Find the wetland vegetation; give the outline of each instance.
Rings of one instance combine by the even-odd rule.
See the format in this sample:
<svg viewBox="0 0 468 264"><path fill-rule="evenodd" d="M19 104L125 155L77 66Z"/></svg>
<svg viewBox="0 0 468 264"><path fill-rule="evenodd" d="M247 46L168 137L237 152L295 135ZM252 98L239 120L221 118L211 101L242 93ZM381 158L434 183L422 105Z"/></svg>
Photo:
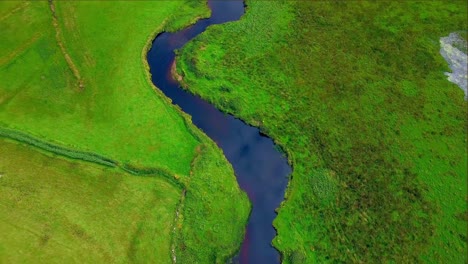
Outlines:
<svg viewBox="0 0 468 264"><path fill-rule="evenodd" d="M273 243L282 253L285 263L344 262L375 263L386 262L405 263L428 262L465 263L467 254L467 153L466 148L467 104L462 91L443 74L450 71L440 52L439 39L453 32L467 30L467 3L463 1L399 1L385 2L363 1L272 1L266 2L249 0L246 15L238 22L211 27L178 52L177 71L187 89L211 102L221 109L259 127L286 150L294 170L285 200L274 223L279 232Z"/></svg>
<svg viewBox="0 0 468 264"><path fill-rule="evenodd" d="M381 263L465 263L467 254L467 102L461 89L447 80L445 73L451 70L441 54L440 39L457 31L466 42L467 22L467 1L268 1L246 0L247 11L240 21L210 27L179 51L175 70L184 87L222 109L261 129L284 149L293 168L285 200L279 209L274 225L278 233L272 244L281 252L284 263ZM0 221L0 262L92 262L223 263L239 249L250 210L248 199L238 186L232 167L216 144L192 124L191 119L151 84L146 56L153 39L159 32L179 30L210 14L206 2L197 0L166 1L0 1Z"/></svg>

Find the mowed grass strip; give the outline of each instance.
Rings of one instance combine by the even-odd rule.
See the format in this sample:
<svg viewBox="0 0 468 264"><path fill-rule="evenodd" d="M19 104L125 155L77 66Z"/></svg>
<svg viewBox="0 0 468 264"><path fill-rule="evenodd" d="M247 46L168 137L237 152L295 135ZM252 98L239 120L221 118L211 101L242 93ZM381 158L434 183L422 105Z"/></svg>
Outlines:
<svg viewBox="0 0 468 264"><path fill-rule="evenodd" d="M467 105L462 91L446 79L447 64L440 54L439 39L450 33L467 30L467 1L440 2L426 1L396 1L383 3L371 1L272 1L268 2L247 0L247 14L238 22L211 27L183 48L178 58L177 69L189 89L214 103L220 108L235 115L260 128L286 149L294 170L285 201L275 222L278 232L274 245L282 252L284 263L416 263L420 262L465 263L467 259L467 153L466 149Z"/></svg>
<svg viewBox="0 0 468 264"><path fill-rule="evenodd" d="M78 162L55 156L47 155L20 144L0 138L0 234L0 262L5 263L124 263L132 261L141 262L171 263L170 249L171 235L175 209L179 201L181 190L163 179L158 177L136 177L118 170L86 162Z"/></svg>

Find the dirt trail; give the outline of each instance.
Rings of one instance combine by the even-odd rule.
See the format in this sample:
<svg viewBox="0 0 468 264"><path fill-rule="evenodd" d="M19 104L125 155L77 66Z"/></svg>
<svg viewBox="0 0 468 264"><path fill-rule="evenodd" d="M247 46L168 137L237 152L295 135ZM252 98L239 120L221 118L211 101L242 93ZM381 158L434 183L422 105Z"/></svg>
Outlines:
<svg viewBox="0 0 468 264"><path fill-rule="evenodd" d="M55 5L53 1L54 0L48 0L49 6L51 10L52 14L53 24L56 34L55 35L57 43L60 48L63 55L70 69L77 80L79 89L82 90L84 87L84 83L79 71L67 51L64 45L61 35L62 35L58 21L58 18L56 12Z"/></svg>
<svg viewBox="0 0 468 264"><path fill-rule="evenodd" d="M0 66L6 65L12 61L21 54L27 50L42 36L42 32L37 32L37 33L24 43L18 47L10 53L0 58Z"/></svg>
<svg viewBox="0 0 468 264"><path fill-rule="evenodd" d="M30 2L23 2L13 9L5 14L1 17L0 16L0 21L2 21L9 18L12 15L25 8L30 5Z"/></svg>

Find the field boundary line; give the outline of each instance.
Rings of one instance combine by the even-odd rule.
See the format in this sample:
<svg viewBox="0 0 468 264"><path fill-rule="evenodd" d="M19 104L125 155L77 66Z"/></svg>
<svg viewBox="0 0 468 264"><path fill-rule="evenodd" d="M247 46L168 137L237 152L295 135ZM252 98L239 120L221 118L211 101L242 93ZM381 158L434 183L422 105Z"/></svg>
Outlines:
<svg viewBox="0 0 468 264"><path fill-rule="evenodd" d="M0 66L2 66L10 62L24 52L38 40L41 36L42 35L41 32L38 32L35 34L28 40L20 46L8 54L0 58Z"/></svg>
<svg viewBox="0 0 468 264"><path fill-rule="evenodd" d="M67 158L88 162L112 168L117 168L125 172L135 176L148 177L153 177L157 175L167 180L170 184L182 189L185 189L185 184L176 178L175 174L171 173L168 169L155 167L151 168L139 168L133 165L120 163L117 161L95 153L70 149L48 142L35 138L35 137L25 133L0 127L0 137L6 138L30 146L34 147L43 151Z"/></svg>
<svg viewBox="0 0 468 264"><path fill-rule="evenodd" d="M179 223L181 220L181 213L183 208L187 190L188 189L184 188L181 193L180 199L176 209L174 218L172 226L171 245L171 253L172 263L175 264L177 263L177 256L176 252L177 244L177 230L179 227ZM181 223L180 226L181 228Z"/></svg>
<svg viewBox="0 0 468 264"><path fill-rule="evenodd" d="M22 9L23 9L30 5L30 2L28 1L24 1L24 2L20 4L1 17L0 18L0 22L4 20L9 18L10 16L14 15L14 14Z"/></svg>

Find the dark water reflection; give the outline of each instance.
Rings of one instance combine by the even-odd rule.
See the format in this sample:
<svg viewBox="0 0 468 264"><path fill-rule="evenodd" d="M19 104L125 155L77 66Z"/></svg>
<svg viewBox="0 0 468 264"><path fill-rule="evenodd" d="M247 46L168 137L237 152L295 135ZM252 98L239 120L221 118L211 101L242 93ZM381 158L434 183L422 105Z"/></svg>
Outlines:
<svg viewBox="0 0 468 264"><path fill-rule="evenodd" d="M245 237L238 255L232 259L234 263L280 263L279 253L270 245L276 233L272 225L273 220L276 216L275 210L280 204L283 199L288 177L291 171L285 157L277 151L273 142L270 138L261 135L258 129L247 125L233 116L224 114L205 101L183 90L171 76L171 66L175 58L174 50L181 48L185 43L205 30L210 25L237 20L244 14L244 2L236 0L221 1L210 0L209 5L212 10L212 16L208 19L200 20L194 25L178 32L161 34L154 40L153 45L148 54L148 59L154 84L173 100L173 103L180 106L182 110L192 116L192 122L214 140L223 151L226 157L233 166L239 185L248 195L253 206Z"/></svg>

